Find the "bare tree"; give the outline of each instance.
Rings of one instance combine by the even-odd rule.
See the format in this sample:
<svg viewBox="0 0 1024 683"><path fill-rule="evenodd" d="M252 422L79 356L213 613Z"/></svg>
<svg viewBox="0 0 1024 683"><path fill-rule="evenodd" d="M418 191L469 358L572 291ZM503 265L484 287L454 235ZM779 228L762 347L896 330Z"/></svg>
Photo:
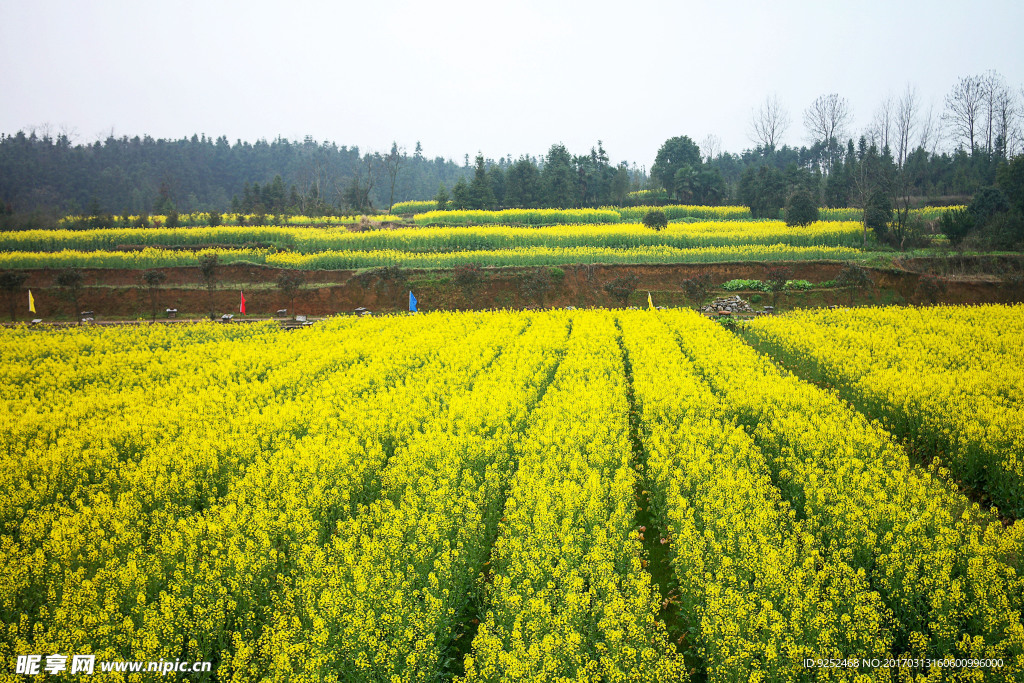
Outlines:
<svg viewBox="0 0 1024 683"><path fill-rule="evenodd" d="M1008 133L1008 156L1014 156L1018 153L1024 153L1024 87L1021 87L1017 100L1018 104L1017 109L1016 124L1011 127Z"/></svg>
<svg viewBox="0 0 1024 683"><path fill-rule="evenodd" d="M166 273L155 269L151 269L143 272L142 276L142 280L148 291L151 302L152 314L152 321L154 324L157 316L157 300L158 290L160 286L166 279Z"/></svg>
<svg viewBox="0 0 1024 683"><path fill-rule="evenodd" d="M79 302L80 293L83 285L84 277L81 269L70 267L59 269L55 278L55 283L59 289L61 297L71 304L72 309L71 311L73 319L80 325L81 321Z"/></svg>
<svg viewBox="0 0 1024 683"><path fill-rule="evenodd" d="M977 141L978 128L983 115L984 99L983 83L979 77L967 76L960 79L951 92L947 95L945 100L946 108L943 114L943 120L961 147L966 142L971 153L975 150Z"/></svg>
<svg viewBox="0 0 1024 683"><path fill-rule="evenodd" d="M853 190L852 197L854 201L854 205L862 209L862 249L866 249L867 233L867 210L869 199L883 186L877 169L880 163L876 146L871 146L866 156L856 165L853 180Z"/></svg>
<svg viewBox="0 0 1024 683"><path fill-rule="evenodd" d="M40 138L46 141L52 140L53 138L54 125L47 121L46 121L36 126L34 132L37 133Z"/></svg>
<svg viewBox="0 0 1024 683"><path fill-rule="evenodd" d="M992 103L993 135L993 154L1005 159L1014 156L1019 136L1019 124L1021 113L1020 104L1015 93L1004 85L995 94Z"/></svg>
<svg viewBox="0 0 1024 683"><path fill-rule="evenodd" d="M891 149L892 138L896 106L893 98L890 94L884 99L874 115L870 126L867 132L867 137L870 144L875 144L880 150Z"/></svg>
<svg viewBox="0 0 1024 683"><path fill-rule="evenodd" d="M846 128L853 116L848 101L835 93L820 96L804 111L804 123L814 142L822 141L827 148L833 142L844 137ZM832 154L827 156L827 172L831 173L833 162Z"/></svg>
<svg viewBox="0 0 1024 683"><path fill-rule="evenodd" d="M284 269L279 272L276 282L278 288L288 300L288 310L292 312L292 320L296 318L294 306L294 299L305 283L305 275L300 271Z"/></svg>
<svg viewBox="0 0 1024 683"><path fill-rule="evenodd" d="M354 173L345 184L339 178L333 178L334 190L340 205L353 212L367 212L372 211L372 202L370 197L376 178L378 166L382 163L379 153L372 153L367 152L362 158L361 164L356 164Z"/></svg>
<svg viewBox="0 0 1024 683"><path fill-rule="evenodd" d="M994 145L996 134L996 119L997 101L1002 97L1004 92L1008 90L1001 76L995 70L991 70L978 77L981 87L983 107L982 130L985 137L985 152L991 155L994 149Z"/></svg>
<svg viewBox="0 0 1024 683"><path fill-rule="evenodd" d="M319 152L318 146L311 136L307 135L299 149L300 163L296 172L296 178L300 196L300 211L304 214L317 209L319 204L326 200L324 193L326 188L330 185L328 178L331 174L322 156Z"/></svg>
<svg viewBox="0 0 1024 683"><path fill-rule="evenodd" d="M116 131L115 126L111 125L109 128L101 130L95 134L95 142L103 143L110 139L115 138Z"/></svg>
<svg viewBox="0 0 1024 683"><path fill-rule="evenodd" d="M720 137L714 134L709 134L702 139L699 145L699 148L708 162L712 161L721 153L722 145Z"/></svg>
<svg viewBox="0 0 1024 683"><path fill-rule="evenodd" d="M750 140L766 149L774 149L777 144L788 129L791 122L789 115L780 102L777 95L773 94L767 97L758 109L753 112L752 116Z"/></svg>
<svg viewBox="0 0 1024 683"><path fill-rule="evenodd" d="M393 140L392 148L388 155L383 158L384 167L390 182L390 191L388 213L393 205L394 193L398 175L401 166L407 157L404 148L399 148Z"/></svg>
<svg viewBox="0 0 1024 683"><path fill-rule="evenodd" d="M936 154L941 138L941 121L937 120L934 113L934 105L929 105L927 114L922 117L919 128L920 129L918 145L932 155Z"/></svg>
<svg viewBox="0 0 1024 683"><path fill-rule="evenodd" d="M895 214L893 223L894 231L901 239L901 250L909 236L912 180L910 170L904 165L910 150L910 141L917 123L918 98L915 90L909 83L903 95L896 105L896 168L890 186L890 190Z"/></svg>
<svg viewBox="0 0 1024 683"><path fill-rule="evenodd" d="M59 138L65 139L69 145L75 143L79 137L79 133L78 129L68 124L64 123L59 126Z"/></svg>
<svg viewBox="0 0 1024 683"><path fill-rule="evenodd" d="M898 167L902 168L910 151L911 140L918 124L917 120L918 116L919 100L915 87L908 83L904 92L895 105L895 140L896 144L895 159Z"/></svg>

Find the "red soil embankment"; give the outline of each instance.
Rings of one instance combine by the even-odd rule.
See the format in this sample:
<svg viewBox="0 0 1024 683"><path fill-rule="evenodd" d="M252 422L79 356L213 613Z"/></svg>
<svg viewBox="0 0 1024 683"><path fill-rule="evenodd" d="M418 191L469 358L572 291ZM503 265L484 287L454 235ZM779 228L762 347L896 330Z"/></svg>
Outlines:
<svg viewBox="0 0 1024 683"><path fill-rule="evenodd" d="M783 265L792 269L792 278L819 283L835 279L845 266L835 262L796 262L788 263L745 263L564 266L546 270L564 274L551 280L549 288L539 294L525 291L522 280L536 268L484 268L479 282L471 286L456 286L451 270L403 270L406 280L390 280L373 273L357 275L357 271L304 270L305 284L295 299L296 312L316 316L347 312L361 306L377 311L405 310L410 289L414 289L424 311L448 308L470 309L578 306L623 306L604 289L607 283L624 276L637 275L637 292L653 291L656 301L671 305L686 305L681 281L702 274L710 274L714 287L733 279L764 279L771 268ZM281 270L264 266L236 265L219 267L215 291L207 292L198 267L161 268L167 278L156 293L156 304L161 316L166 308L177 308L180 315L230 312L238 310L240 290L245 292L248 314L266 316L290 305L275 283ZM143 285L141 270L83 269L84 281L79 297L78 309L95 311L97 317L150 317L152 304L149 290ZM1003 303L1021 300L1021 288L989 276L961 277L943 278L938 300L947 303ZM29 270L26 287L33 290L38 314L31 316L18 304L18 319L33 317L71 317L71 308L55 285L56 269ZM871 269L876 292L889 292L904 302L920 302L922 273L893 269ZM847 293L821 291L819 303L844 303ZM794 294L792 305L800 305Z"/></svg>

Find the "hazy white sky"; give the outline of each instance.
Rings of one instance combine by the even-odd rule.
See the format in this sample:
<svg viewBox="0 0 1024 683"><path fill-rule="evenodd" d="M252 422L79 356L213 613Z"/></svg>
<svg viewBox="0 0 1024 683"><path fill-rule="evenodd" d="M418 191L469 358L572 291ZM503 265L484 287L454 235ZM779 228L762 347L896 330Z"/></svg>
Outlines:
<svg viewBox="0 0 1024 683"><path fill-rule="evenodd" d="M806 141L802 112L816 96L834 91L851 101L857 131L865 127L882 99L913 83L924 102L941 111L944 97L959 77L995 69L1018 91L1024 82L1024 49L1020 39L1024 3L998 0L966 2L745 2L579 1L465 2L355 2L178 0L168 4L134 0L0 0L0 131L11 133L43 124L74 131L80 143L115 134L178 138L196 133L246 140L311 137L385 152L393 139L411 151L419 139L427 156L543 154L555 141L582 155L600 138L613 161L626 160L650 167L659 146L669 137L718 135L729 152L752 146L748 134L752 109L774 92L788 109L793 122L783 141L795 145Z"/></svg>

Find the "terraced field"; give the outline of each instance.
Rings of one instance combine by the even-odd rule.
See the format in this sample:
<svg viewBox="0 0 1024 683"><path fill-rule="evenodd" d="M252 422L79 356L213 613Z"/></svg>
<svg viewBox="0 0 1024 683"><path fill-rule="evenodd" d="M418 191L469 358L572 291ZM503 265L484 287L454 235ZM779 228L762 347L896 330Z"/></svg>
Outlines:
<svg viewBox="0 0 1024 683"><path fill-rule="evenodd" d="M800 260L854 260L861 257L861 226L854 222L826 222L793 228L780 221L714 221L674 224L659 232L637 224L594 224L532 228L496 226L417 228L355 232L342 228L220 226L185 228L120 228L89 230L43 230L0 233L0 269L85 267L127 269L197 265L203 256L217 254L221 261L310 270L327 269L352 269L389 266L412 268L449 268L469 264L489 266L527 266L608 263L630 264Z"/></svg>

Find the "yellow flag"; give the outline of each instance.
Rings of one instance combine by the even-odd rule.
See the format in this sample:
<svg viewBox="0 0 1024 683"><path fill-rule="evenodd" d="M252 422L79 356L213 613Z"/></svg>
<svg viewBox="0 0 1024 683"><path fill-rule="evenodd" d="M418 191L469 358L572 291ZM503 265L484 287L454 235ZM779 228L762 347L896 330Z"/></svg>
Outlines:
<svg viewBox="0 0 1024 683"><path fill-rule="evenodd" d="M34 298L30 290L28 291L29 311L36 314L36 310L34 302Z"/></svg>
<svg viewBox="0 0 1024 683"><path fill-rule="evenodd" d="M649 309L654 310L655 308L652 301L651 294L652 293L648 292L648 299Z"/></svg>

